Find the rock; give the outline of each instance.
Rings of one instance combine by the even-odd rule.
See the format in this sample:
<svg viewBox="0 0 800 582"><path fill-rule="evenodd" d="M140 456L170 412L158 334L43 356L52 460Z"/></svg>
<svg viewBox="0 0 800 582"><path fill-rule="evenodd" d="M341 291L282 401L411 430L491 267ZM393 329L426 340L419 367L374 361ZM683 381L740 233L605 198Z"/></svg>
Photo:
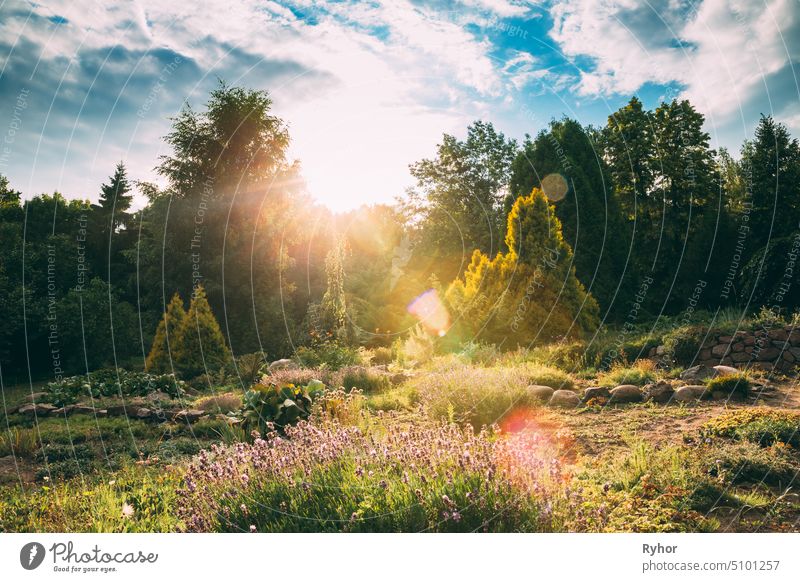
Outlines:
<svg viewBox="0 0 800 582"><path fill-rule="evenodd" d="M723 365L719 365L712 368L717 372L714 377L723 376L721 377L734 375L740 373L739 370L733 367Z"/></svg>
<svg viewBox="0 0 800 582"><path fill-rule="evenodd" d="M579 406L581 402L577 394L569 390L556 390L553 394L549 402L550 406L565 408L575 408Z"/></svg>
<svg viewBox="0 0 800 582"><path fill-rule="evenodd" d="M716 344L711 350L713 356L722 357L726 355L730 350L730 345L726 344Z"/></svg>
<svg viewBox="0 0 800 582"><path fill-rule="evenodd" d="M44 403L38 404L34 403L22 406L18 409L18 413L27 415L46 416L52 413L57 408L51 404Z"/></svg>
<svg viewBox="0 0 800 582"><path fill-rule="evenodd" d="M75 405L66 405L66 406L53 410L52 413L54 415L69 415L73 413L75 409Z"/></svg>
<svg viewBox="0 0 800 582"><path fill-rule="evenodd" d="M620 385L610 391L610 398L609 402L613 404L642 402L643 398L641 389L637 386L633 385Z"/></svg>
<svg viewBox="0 0 800 582"><path fill-rule="evenodd" d="M148 401L155 402L163 400L168 400L172 398L169 395L161 391L156 391L147 395L146 398Z"/></svg>
<svg viewBox="0 0 800 582"><path fill-rule="evenodd" d="M725 392L717 390L712 392L712 399L716 401L727 400L728 396Z"/></svg>
<svg viewBox="0 0 800 582"><path fill-rule="evenodd" d="M707 390L706 386L700 385L688 385L676 389L674 395L674 400L681 402L694 402L699 400L708 396Z"/></svg>
<svg viewBox="0 0 800 582"><path fill-rule="evenodd" d="M745 345L742 341L733 345L732 350L734 352L742 352L744 351Z"/></svg>
<svg viewBox="0 0 800 582"><path fill-rule="evenodd" d="M97 411L97 409L91 406L79 404L73 407L72 412L74 414L95 414Z"/></svg>
<svg viewBox="0 0 800 582"><path fill-rule="evenodd" d="M789 350L785 350L782 354L782 358L786 361L791 363L795 361L795 357L794 356Z"/></svg>
<svg viewBox="0 0 800 582"><path fill-rule="evenodd" d="M731 360L735 363L747 362L752 359L752 355L743 351L741 352L734 352L731 356Z"/></svg>
<svg viewBox="0 0 800 582"><path fill-rule="evenodd" d="M610 392L608 388L604 387L590 387L585 390L582 398L583 402L587 402L592 399L598 398L602 398L606 399L610 398Z"/></svg>
<svg viewBox="0 0 800 582"><path fill-rule="evenodd" d="M649 384L644 387L644 396L646 400L651 400L657 403L664 404L668 403L672 398L674 394L674 389L670 383L665 381L660 381L654 384Z"/></svg>
<svg viewBox="0 0 800 582"><path fill-rule="evenodd" d="M785 329L775 329L770 331L768 335L769 335L770 339L784 341L788 339L789 335Z"/></svg>
<svg viewBox="0 0 800 582"><path fill-rule="evenodd" d="M743 342L745 346L751 346L755 344L755 337L751 336L748 336L743 339L742 344Z"/></svg>
<svg viewBox="0 0 800 582"><path fill-rule="evenodd" d="M664 355L666 352L666 346L662 345L660 345L656 347L656 355Z"/></svg>
<svg viewBox="0 0 800 582"><path fill-rule="evenodd" d="M681 373L680 378L685 381L690 382L696 382L716 377L717 371L711 367L702 364L691 367Z"/></svg>
<svg viewBox="0 0 800 582"><path fill-rule="evenodd" d="M531 385L527 387L528 394L534 399L543 402L549 402L555 392L554 389L548 386L536 385Z"/></svg>
<svg viewBox="0 0 800 582"><path fill-rule="evenodd" d="M151 417L153 413L150 409L143 407L136 407L132 410L129 410L128 417L130 418L147 419Z"/></svg>
<svg viewBox="0 0 800 582"><path fill-rule="evenodd" d="M701 350L700 349L699 358L701 360L710 360L712 355L710 349L706 348Z"/></svg>
<svg viewBox="0 0 800 582"><path fill-rule="evenodd" d="M759 351L756 358L760 361L770 361L774 360L780 356L781 351L779 348L771 347L766 347Z"/></svg>
<svg viewBox="0 0 800 582"><path fill-rule="evenodd" d="M792 347L787 350L794 356L796 360L800 360L800 348L796 347Z"/></svg>
<svg viewBox="0 0 800 582"><path fill-rule="evenodd" d="M43 392L36 392L26 395L24 399L25 402L34 403L45 400L49 393Z"/></svg>
<svg viewBox="0 0 800 582"><path fill-rule="evenodd" d="M121 405L116 405L114 406L109 406L107 409L107 416L127 416L128 412L128 407Z"/></svg>
<svg viewBox="0 0 800 582"><path fill-rule="evenodd" d="M243 423L243 419L230 416L223 414L216 414L216 418L225 422L231 426L235 426L239 425Z"/></svg>
<svg viewBox="0 0 800 582"><path fill-rule="evenodd" d="M298 364L292 360L287 358L283 358L272 362L269 366L269 371L273 371L289 369L295 369L299 368Z"/></svg>
<svg viewBox="0 0 800 582"><path fill-rule="evenodd" d="M731 336L718 336L718 341L723 344L729 344L735 339Z"/></svg>
<svg viewBox="0 0 800 582"><path fill-rule="evenodd" d="M189 423L193 423L205 416L205 412L201 410L193 409L184 409L186 410L181 410L174 414L173 420L177 422L184 421Z"/></svg>

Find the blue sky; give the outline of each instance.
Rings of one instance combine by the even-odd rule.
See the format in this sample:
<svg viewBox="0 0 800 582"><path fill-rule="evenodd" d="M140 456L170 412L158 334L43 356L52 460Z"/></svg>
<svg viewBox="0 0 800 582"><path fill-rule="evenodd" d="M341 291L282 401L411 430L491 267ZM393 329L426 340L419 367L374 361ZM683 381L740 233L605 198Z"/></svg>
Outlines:
<svg viewBox="0 0 800 582"><path fill-rule="evenodd" d="M391 200L411 184L407 165L432 153L443 132L462 135L468 123L476 118L491 121L508 135L520 139L545 127L550 119L568 115L588 124L600 125L635 93L651 108L663 99L688 97L706 117L713 144L737 151L762 113L774 115L800 137L800 90L796 65L800 60L800 4L795 0L702 0L698 1L570 0L565 1L469 0L454 2L395 0L385 2L212 0L185 2L105 0L79 2L0 0L0 170L26 195L59 190L67 196L94 199L117 160L124 160L135 179L158 181L153 171L159 156L168 153L161 139L185 99L198 108L217 79L271 91L275 113L287 121L292 137L292 156L300 161L312 195L335 209Z"/></svg>

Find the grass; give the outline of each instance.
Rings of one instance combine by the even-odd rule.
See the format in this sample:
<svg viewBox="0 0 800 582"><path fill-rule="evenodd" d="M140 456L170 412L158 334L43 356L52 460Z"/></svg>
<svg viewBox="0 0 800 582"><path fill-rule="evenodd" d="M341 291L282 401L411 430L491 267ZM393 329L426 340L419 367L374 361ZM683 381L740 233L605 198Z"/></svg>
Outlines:
<svg viewBox="0 0 800 582"><path fill-rule="evenodd" d="M618 364L613 365L611 369L598 375L597 382L600 386L607 387L614 387L620 385L633 385L642 386L656 381L657 377L654 363L649 360L637 360L633 365L629 366Z"/></svg>
<svg viewBox="0 0 800 582"><path fill-rule="evenodd" d="M712 393L718 391L723 393L728 396L737 396L743 398L748 395L751 384L751 379L746 373L737 373L726 376L722 376L708 380L706 384L708 388Z"/></svg>
<svg viewBox="0 0 800 582"><path fill-rule="evenodd" d="M194 402L193 407L207 412L219 414L226 414L241 409L242 405L242 397L232 392L228 392L223 394L203 397Z"/></svg>
<svg viewBox="0 0 800 582"><path fill-rule="evenodd" d="M780 410L759 407L732 411L721 415L705 423L701 430L704 437L718 437L755 443L763 447L767 447L777 443L783 443L791 446L796 449L800 448L800 412L789 410Z"/></svg>

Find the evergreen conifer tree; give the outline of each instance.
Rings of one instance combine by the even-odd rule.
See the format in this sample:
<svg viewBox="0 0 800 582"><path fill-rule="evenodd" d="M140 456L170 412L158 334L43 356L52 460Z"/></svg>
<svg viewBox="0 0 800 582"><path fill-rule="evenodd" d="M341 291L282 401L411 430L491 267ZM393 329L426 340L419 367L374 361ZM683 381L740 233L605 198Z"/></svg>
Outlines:
<svg viewBox="0 0 800 582"><path fill-rule="evenodd" d="M177 345L178 335L186 320L186 314L182 300L176 291L169 304L158 326L151 349L146 359L145 365L147 372L160 373L172 372L173 367L173 358Z"/></svg>
<svg viewBox="0 0 800 582"><path fill-rule="evenodd" d="M174 349L176 366L184 378L192 378L209 371L216 371L230 362L230 353L226 345L223 334L213 314L205 292L202 286L198 286L194 291L188 312L183 324L179 330L175 351Z"/></svg>

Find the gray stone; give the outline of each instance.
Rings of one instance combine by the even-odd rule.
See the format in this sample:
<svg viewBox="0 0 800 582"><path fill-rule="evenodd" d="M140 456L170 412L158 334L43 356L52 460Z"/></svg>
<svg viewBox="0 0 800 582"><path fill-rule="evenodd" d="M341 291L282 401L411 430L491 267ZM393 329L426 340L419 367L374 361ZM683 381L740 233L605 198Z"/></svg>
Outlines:
<svg viewBox="0 0 800 582"><path fill-rule="evenodd" d="M709 396L706 386L700 385L687 385L677 389L674 394L674 400L680 402L694 402Z"/></svg>
<svg viewBox="0 0 800 582"><path fill-rule="evenodd" d="M739 370L733 367L729 366L721 365L712 367L716 372L715 377L722 376L722 377L727 376L734 375L740 373Z"/></svg>
<svg viewBox="0 0 800 582"><path fill-rule="evenodd" d="M28 415L47 416L57 409L54 405L45 403L39 404L33 403L22 406L18 409L18 413Z"/></svg>
<svg viewBox="0 0 800 582"><path fill-rule="evenodd" d="M284 358L272 362L269 366L269 371L274 371L288 369L296 369L299 367L297 363L290 359Z"/></svg>
<svg viewBox="0 0 800 582"><path fill-rule="evenodd" d="M685 381L690 382L696 382L716 377L717 371L711 367L702 364L691 367L681 373L680 378Z"/></svg>
<svg viewBox="0 0 800 582"><path fill-rule="evenodd" d="M731 360L735 363L747 362L752 359L752 355L743 351L741 352L734 352L731 356Z"/></svg>
<svg viewBox="0 0 800 582"><path fill-rule="evenodd" d="M205 412L201 410L193 409L187 409L185 410L181 410L174 414L173 420L177 422L183 421L193 423L205 416Z"/></svg>
<svg viewBox="0 0 800 582"><path fill-rule="evenodd" d="M528 394L534 399L543 402L549 402L555 392L554 389L548 386L536 385L531 385L527 387Z"/></svg>
<svg viewBox="0 0 800 582"><path fill-rule="evenodd" d="M643 399L642 391L638 386L632 385L620 385L610 391L610 403L616 404L625 403L632 403L641 402Z"/></svg>
<svg viewBox="0 0 800 582"><path fill-rule="evenodd" d="M664 404L669 402L672 398L674 393L674 389L670 383L665 381L660 381L654 384L649 384L645 386L643 391L644 393L645 399L655 401L653 402Z"/></svg>
<svg viewBox="0 0 800 582"><path fill-rule="evenodd" d="M603 398L608 399L611 395L609 389L605 387L589 387L584 391L583 398L583 402L587 402L592 399L599 398Z"/></svg>
<svg viewBox="0 0 800 582"><path fill-rule="evenodd" d="M556 390L553 394L549 402L550 406L565 408L576 408L581 404L580 399L577 394L569 390Z"/></svg>
<svg viewBox="0 0 800 582"><path fill-rule="evenodd" d="M770 361L774 360L780 356L781 351L779 348L771 347L766 347L758 352L757 357L758 361Z"/></svg>

